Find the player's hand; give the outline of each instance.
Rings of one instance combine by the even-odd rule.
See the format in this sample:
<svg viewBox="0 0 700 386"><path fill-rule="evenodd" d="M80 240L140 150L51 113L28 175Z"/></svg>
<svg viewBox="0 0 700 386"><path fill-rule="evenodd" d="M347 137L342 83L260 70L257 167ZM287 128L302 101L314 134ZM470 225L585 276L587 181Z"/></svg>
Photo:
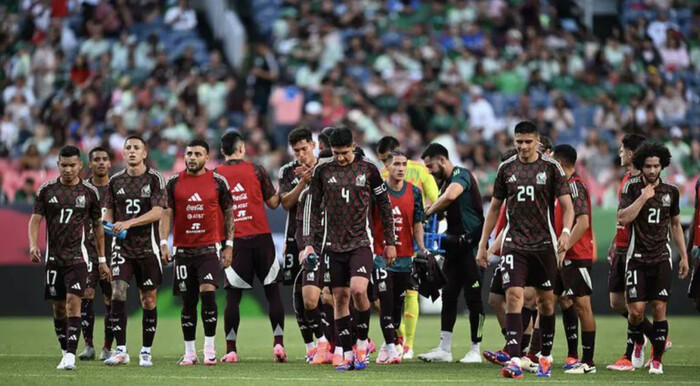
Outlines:
<svg viewBox="0 0 700 386"><path fill-rule="evenodd" d="M100 263L98 267L99 274L101 279L111 283L112 280L111 270L109 267L106 263Z"/></svg>
<svg viewBox="0 0 700 386"><path fill-rule="evenodd" d="M682 258L679 265L679 275L678 275L680 279L684 279L688 276L689 270L689 264L687 258L684 259Z"/></svg>
<svg viewBox="0 0 700 386"><path fill-rule="evenodd" d="M226 269L230 267L232 262L232 251L233 247L228 246L223 250L221 260L223 269Z"/></svg>
<svg viewBox="0 0 700 386"><path fill-rule="evenodd" d="M313 253L315 253L313 246L306 246L304 250L300 252L299 257L299 261L302 266L305 262L307 256Z"/></svg>
<svg viewBox="0 0 700 386"><path fill-rule="evenodd" d="M486 247L481 244L479 244L477 252L477 255L476 260L477 264L483 268L487 268L488 266L488 252L486 248Z"/></svg>
<svg viewBox="0 0 700 386"><path fill-rule="evenodd" d="M131 227L131 223L128 219L127 221L121 222L117 222L113 224L113 233L118 234L125 230L127 230Z"/></svg>
<svg viewBox="0 0 700 386"><path fill-rule="evenodd" d="M562 233L558 241L558 248L557 252L558 254L562 254L566 252L569 248L569 245L570 235L566 233Z"/></svg>
<svg viewBox="0 0 700 386"><path fill-rule="evenodd" d="M30 247L30 256L33 263L40 263L41 261L41 252L39 248L35 246L34 247Z"/></svg>
<svg viewBox="0 0 700 386"><path fill-rule="evenodd" d="M559 269L561 269L563 265L563 260L564 262L566 253L565 252L563 253L558 253L557 256L557 265Z"/></svg>
<svg viewBox="0 0 700 386"><path fill-rule="evenodd" d="M396 246L386 246L385 250L385 254L387 262L387 266L391 265L396 258L397 256Z"/></svg>
<svg viewBox="0 0 700 386"><path fill-rule="evenodd" d="M643 188L641 193L645 200L648 200L654 197L655 193L654 186L650 184L648 184Z"/></svg>
<svg viewBox="0 0 700 386"><path fill-rule="evenodd" d="M172 256L170 251L168 245L162 245L161 248L161 259L163 263L165 266L169 265L172 260Z"/></svg>
<svg viewBox="0 0 700 386"><path fill-rule="evenodd" d="M305 182L306 183L310 183L312 178L313 172L313 168L311 168L305 165L301 165L295 169L295 175Z"/></svg>

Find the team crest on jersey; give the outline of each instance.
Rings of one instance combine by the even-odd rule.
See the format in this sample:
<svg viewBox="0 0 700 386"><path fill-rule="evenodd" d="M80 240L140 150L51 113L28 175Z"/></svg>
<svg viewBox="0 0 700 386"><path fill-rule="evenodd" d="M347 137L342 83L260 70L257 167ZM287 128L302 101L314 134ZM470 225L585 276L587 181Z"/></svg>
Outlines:
<svg viewBox="0 0 700 386"><path fill-rule="evenodd" d="M545 172L541 172L536 175L536 183L540 185L545 185L546 183L547 177Z"/></svg>
<svg viewBox="0 0 700 386"><path fill-rule="evenodd" d="M629 297L632 298L636 298L637 296L637 291L636 287L631 287L633 288L630 288L628 292L629 292Z"/></svg>
<svg viewBox="0 0 700 386"><path fill-rule="evenodd" d="M308 272L306 276L306 280L308 281L312 281L314 280L314 276L315 276L314 272Z"/></svg>
<svg viewBox="0 0 700 386"><path fill-rule="evenodd" d="M151 197L151 190L150 183L149 185L145 185L141 190L141 197L143 198L147 198Z"/></svg>
<svg viewBox="0 0 700 386"><path fill-rule="evenodd" d="M180 281L179 284L179 288L180 292L186 292L187 289L186 284L184 281Z"/></svg>
<svg viewBox="0 0 700 386"><path fill-rule="evenodd" d="M85 196L83 195L79 195L76 199L75 204L77 208L85 208L86 202Z"/></svg>
<svg viewBox="0 0 700 386"><path fill-rule="evenodd" d="M53 297L57 296L57 292L54 286L50 286L49 289L50 296L55 296Z"/></svg>
<svg viewBox="0 0 700 386"><path fill-rule="evenodd" d="M118 266L116 266L112 268L112 276L118 276L120 273L120 267Z"/></svg>
<svg viewBox="0 0 700 386"><path fill-rule="evenodd" d="M386 283L383 281L378 284L378 290L381 292L386 292Z"/></svg>
<svg viewBox="0 0 700 386"><path fill-rule="evenodd" d="M662 205L665 207L670 207L671 205L671 198L669 194L665 194L662 198Z"/></svg>
<svg viewBox="0 0 700 386"><path fill-rule="evenodd" d="M365 173L360 175L356 177L355 185L359 187L364 187L366 183L366 177Z"/></svg>
<svg viewBox="0 0 700 386"><path fill-rule="evenodd" d="M510 281L509 273L505 271L503 272L502 273L502 284L508 284Z"/></svg>

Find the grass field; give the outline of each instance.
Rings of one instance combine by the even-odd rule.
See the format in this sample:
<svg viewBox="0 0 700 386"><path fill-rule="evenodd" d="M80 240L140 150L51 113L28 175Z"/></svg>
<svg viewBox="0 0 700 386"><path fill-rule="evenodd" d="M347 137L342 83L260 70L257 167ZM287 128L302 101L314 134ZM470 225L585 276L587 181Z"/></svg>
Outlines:
<svg viewBox="0 0 700 386"><path fill-rule="evenodd" d="M183 350L179 319L161 318L153 350L155 367L147 369L138 368L136 356L141 343L140 316L129 321L129 349L135 364L112 369L99 362L79 362L77 372L61 372L55 369L61 357L49 318L0 318L0 379L3 384L56 384L91 385L140 383L147 384L173 384L181 380L185 385L206 384L285 384L314 384L319 381L331 384L415 384L500 383L509 382L575 384L587 383L606 384L700 384L700 336L697 332L699 318L687 317L671 317L669 321L673 347L664 358L664 376L654 376L639 370L632 373L617 373L605 370L605 365L612 362L622 353L626 333L624 322L620 317L598 317L598 333L596 343L596 360L599 374L586 376L566 375L558 368L565 356L565 341L561 334L557 333L554 352L555 368L551 379L539 379L529 373L520 381L500 378L499 368L490 364L463 365L458 363L446 364L429 364L414 360L393 366L381 366L374 363L365 371L339 374L329 366L311 366L303 362L303 345L294 319L287 318L285 341L290 359L288 364L277 364L272 361L271 332L266 318L243 318L239 335L239 363L213 366L180 367L175 365ZM416 345L416 353L424 352L434 347L438 342L439 317L421 317ZM468 347L468 319L461 317L458 322L454 338L453 355L456 361L464 355ZM495 321L492 317L487 319L482 349L494 349L504 345ZM373 316L371 336L381 341L378 320ZM102 320L98 320L95 343L102 341ZM220 334L217 342L219 353L223 355L224 337ZM202 333L200 325L197 347L201 348ZM561 332L561 323L558 317L557 328Z"/></svg>

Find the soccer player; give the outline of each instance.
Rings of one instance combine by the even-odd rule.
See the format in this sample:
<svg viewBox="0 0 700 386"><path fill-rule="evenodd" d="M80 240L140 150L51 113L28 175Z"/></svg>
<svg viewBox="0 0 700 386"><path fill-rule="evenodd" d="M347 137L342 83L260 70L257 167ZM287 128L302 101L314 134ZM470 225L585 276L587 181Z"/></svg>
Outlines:
<svg viewBox="0 0 700 386"><path fill-rule="evenodd" d="M28 227L30 254L33 263L41 262L41 252L38 245L39 230L42 219L46 218L45 289L45 299L52 300L54 319L54 326L63 354L58 370L75 370L75 356L80 334L81 314L81 300L88 285L89 275L87 265L89 261L86 246L89 228L95 231L95 247L98 252L98 267L101 279L110 280L110 275L104 254L104 240L102 227L99 194L95 188L78 177L83 165L80 159L80 152L75 146L66 146L60 150L57 164L61 177L46 181L37 192L32 215Z"/></svg>
<svg viewBox="0 0 700 386"><path fill-rule="evenodd" d="M411 279L410 285L406 293L405 300L405 311L404 316L398 330L399 335L402 339L404 353L403 359L412 359L414 354L413 347L419 314L419 299L418 295L417 284ZM408 160L406 171L405 180L420 190L423 196L423 205L432 204L437 201L439 192L435 180L430 174L425 166L419 162ZM390 153L399 148L399 140L392 136L385 136L378 142L376 150L379 158L384 163L385 167L381 169L382 179L387 180L389 172L387 160Z"/></svg>
<svg viewBox="0 0 700 386"><path fill-rule="evenodd" d="M100 360L105 360L111 356L111 348L113 340L113 333L111 324L109 320L110 316L112 290L111 283L101 278L98 269L98 253L94 246L95 229L91 229L89 239L87 244L90 261L88 265L88 270L90 274L90 280L86 289L81 308L82 328L86 346L83 352L79 354L79 360L94 360L96 355L93 343L93 336L95 316L94 307L95 290L98 284L101 289L106 310L104 324L104 344L100 356ZM85 181L96 188L101 199L102 213L106 210L103 205L109 179L109 171L111 167L111 157L107 150L101 147L96 147L90 150L88 157L88 167L91 172L91 177ZM111 256L112 237L105 234L105 252L103 256Z"/></svg>
<svg viewBox="0 0 700 386"><path fill-rule="evenodd" d="M618 222L616 226L616 234L608 253L610 267L608 281L608 286L611 308L627 320L629 316L625 296L625 271L629 241L628 227L622 225ZM618 190L618 201L621 196L623 187L629 179L640 175L641 171L636 169L632 161L636 150L645 143L646 138L636 134L628 134L623 137L619 153L621 165L627 169ZM633 367L631 362L634 346L632 341L628 339L625 352L614 364L607 365L607 369L618 371L632 371ZM647 338L651 339L653 332L652 324L645 316L642 323L642 329Z"/></svg>
<svg viewBox="0 0 700 386"><path fill-rule="evenodd" d="M696 200L695 198L695 212L690 226L690 230L687 251L687 256L695 257L694 262L694 267L688 291L688 297L692 299L697 310L700 311L700 275L697 270L700 270L700 178L695 185Z"/></svg>
<svg viewBox="0 0 700 386"><path fill-rule="evenodd" d="M575 169L577 154L575 149L569 145L557 145L553 151L553 158L558 161L563 168L570 186L575 218L575 222L571 232L570 243L571 247L566 253L556 279L554 293L559 297L559 301L564 317L565 331L569 352L565 366L567 374L596 374L596 368L593 360L596 328L590 300L592 292L592 282L590 274L593 262L593 236L592 232L590 196L586 185ZM555 227L560 235L563 227L561 206L557 204L555 208ZM578 360L577 350L578 342L578 322L579 318L581 322L581 338L583 353L581 361Z"/></svg>
<svg viewBox="0 0 700 386"><path fill-rule="evenodd" d="M204 365L213 365L217 363L215 347L215 336L218 314L215 294L219 277L220 265L225 269L231 265L234 232L233 203L226 178L204 167L209 160L209 146L205 140L195 139L188 143L185 150L186 169L170 177L166 184L168 207L164 209L160 225L161 253L163 262L167 265L174 258L175 279L173 286L174 293L182 297L181 325L184 337L185 353L179 363L181 365L195 365L198 360L195 348L197 317L197 307L200 297L202 302L201 315L204 331ZM224 219L225 246L220 254L219 215ZM173 218L173 235L174 257L169 251L167 241L170 231L170 222Z"/></svg>
<svg viewBox="0 0 700 386"><path fill-rule="evenodd" d="M671 291L672 269L672 260L670 240L672 238L680 252L679 277L684 280L688 273L688 260L679 213L679 191L676 186L663 182L660 176L661 171L670 164L671 155L668 148L660 144L643 144L635 153L633 159L634 166L641 171L641 175L628 180L622 190L618 215L618 222L623 226L629 226L630 233L625 276L626 295L629 315L628 322L628 336L634 343L632 362L633 368L641 368L644 363L644 339L642 327L646 306L646 302L650 302L653 316L652 357L649 370L649 374L663 374L662 358L665 348L668 331L668 323L666 317L666 305Z"/></svg>
<svg viewBox="0 0 700 386"><path fill-rule="evenodd" d="M264 207L264 203L272 210L280 205L280 198L273 186L267 172L260 166L244 160L246 152L244 140L238 132L228 132L221 137L221 149L226 161L215 170L228 181L233 201L234 220L235 224L233 260L231 266L225 269L227 300L224 319L227 347L226 354L221 358L221 362L234 363L238 361L236 342L240 318L239 307L244 289L251 289L255 275L264 287L265 296L269 306L269 316L274 335L273 354L276 362L286 362L287 358L283 344L284 324L284 312L277 279L280 268Z"/></svg>
<svg viewBox="0 0 700 386"><path fill-rule="evenodd" d="M341 370L365 369L368 361L370 306L367 291L373 260L368 231L368 212L372 204L372 195L376 199L380 218L384 227L385 255L389 266L396 257L396 246L391 206L386 187L376 166L367 159L356 155L352 132L346 127L332 129L329 138L334 157L324 162L319 162L314 170L310 191L306 204L308 216L304 219L303 243L305 247L301 256L302 262L318 249L329 255L331 285L333 289L335 320L343 350L344 362L336 369ZM356 354L353 354L350 310L349 306L351 294L357 313L357 333ZM317 244L312 230L321 227L322 210L326 234L322 246Z"/></svg>
<svg viewBox="0 0 700 386"><path fill-rule="evenodd" d="M146 145L143 139L137 136L130 136L125 142L122 154L128 167L110 177L105 202L106 209L103 220L114 223L113 228L115 235L127 230L126 238L116 238L111 262L113 278L111 320L117 347L104 363L113 366L128 364L130 360L126 343L126 328L127 324L126 305L127 289L133 276L139 291L141 305L143 310L142 321L142 348L139 355L139 366L152 367L151 349L157 325L156 292L162 280L162 268L159 253L159 235L158 228L163 209L166 205L165 180L159 172L147 166L145 162L148 154Z"/></svg>
<svg viewBox="0 0 700 386"><path fill-rule="evenodd" d="M435 179L443 182L442 193L436 202L426 210L426 217L445 212L447 222L447 237L443 242L445 249L445 261L442 267L448 281L442 291L442 301L440 343L438 347L425 354L419 355L419 359L429 362L452 362L451 347L452 333L456 320L459 295L463 290L469 313L472 347L459 362L466 363L481 363L480 343L482 339L482 330L485 317L481 295L483 268L477 266L474 256L474 248L480 237L484 221L482 200L477 181L469 170L456 166L450 161L447 149L441 145L433 143L426 148L421 157Z"/></svg>
<svg viewBox="0 0 700 386"><path fill-rule="evenodd" d="M537 152L539 137L537 126L530 121L522 121L515 126L515 143L519 154L500 164L494 186L493 197L485 221L477 256L479 264L486 268L488 261L487 247L488 239L496 223L503 200L507 199L507 228L502 248L501 280L506 291L506 319L507 351L511 358L509 364L501 370L504 377L522 378L522 370L520 357L522 328L523 286L530 285L536 287L537 292L542 340L542 349L539 361L538 376L551 376L551 352L553 344L555 319L553 286L557 268L557 254L567 251L573 216L573 208L569 188L564 171L556 161ZM561 237L556 241L553 224L554 200L558 198L563 210L563 228Z"/></svg>
<svg viewBox="0 0 700 386"><path fill-rule="evenodd" d="M398 342L395 329L401 322L406 292L410 287L411 273L413 265L414 241L421 253L428 254L424 242L423 222L425 218L422 195L420 189L405 180L407 173L409 160L405 154L397 150L393 150L386 157L386 163L389 174L386 182L391 203L396 237L397 258L389 266L382 255L375 255L374 262L373 279L374 283L373 288L380 302L380 319L385 342L381 347L376 362L380 364L393 364L401 362L403 353L397 351ZM383 251L385 247L383 240L383 229L379 216L378 210L375 205L373 209L373 217L374 251Z"/></svg>

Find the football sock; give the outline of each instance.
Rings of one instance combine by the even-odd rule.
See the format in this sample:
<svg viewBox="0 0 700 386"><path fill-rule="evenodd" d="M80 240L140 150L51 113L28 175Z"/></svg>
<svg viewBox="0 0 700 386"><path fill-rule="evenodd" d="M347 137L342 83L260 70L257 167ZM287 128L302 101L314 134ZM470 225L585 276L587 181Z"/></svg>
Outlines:
<svg viewBox="0 0 700 386"><path fill-rule="evenodd" d="M201 315L204 332L204 337L214 337L216 334L216 330L218 315L218 309L217 307L215 291L205 291L200 293L201 303Z"/></svg>
<svg viewBox="0 0 700 386"><path fill-rule="evenodd" d="M505 340L506 334L506 328L504 327L505 328L501 328L501 333L503 336Z"/></svg>
<svg viewBox="0 0 700 386"><path fill-rule="evenodd" d="M404 333L401 335L404 336L404 346L413 347L414 343L419 315L419 301L418 292L410 290L406 292L404 313L404 317L401 323L401 327L404 328Z"/></svg>
<svg viewBox="0 0 700 386"><path fill-rule="evenodd" d="M596 331L582 331L582 362L587 364L590 366L595 366L594 362L595 340Z"/></svg>
<svg viewBox="0 0 700 386"><path fill-rule="evenodd" d="M126 346L126 330L127 326L126 309L126 303L123 301L113 300L111 310L112 311L111 322L113 329L115 339L118 346Z"/></svg>
<svg viewBox="0 0 700 386"><path fill-rule="evenodd" d="M542 337L541 330L538 328L534 328L532 333L531 342L528 354L534 356L536 355L541 351L542 347Z"/></svg>
<svg viewBox="0 0 700 386"><path fill-rule="evenodd" d="M321 312L318 306L311 310L305 310L306 319L311 330L316 337L316 338L320 338L324 336L324 327Z"/></svg>
<svg viewBox="0 0 700 386"><path fill-rule="evenodd" d="M521 312L523 331L526 331L530 324L532 318L533 310L523 307L521 311Z"/></svg>
<svg viewBox="0 0 700 386"><path fill-rule="evenodd" d="M653 339L655 335L655 329L653 325L646 316L643 320L641 326L641 328L643 333L649 340L653 340Z"/></svg>
<svg viewBox="0 0 700 386"><path fill-rule="evenodd" d="M506 348L508 355L512 358L519 357L520 353L522 334L522 315L519 313L506 313Z"/></svg>
<svg viewBox="0 0 700 386"><path fill-rule="evenodd" d="M83 299L81 306L81 317L82 321L81 324L85 341L86 346L93 347L93 336L95 316L94 307L94 303L93 299Z"/></svg>
<svg viewBox="0 0 700 386"><path fill-rule="evenodd" d="M446 331L441 331L440 334L440 341L439 346L442 350L447 352L451 352L451 350L452 332Z"/></svg>
<svg viewBox="0 0 700 386"><path fill-rule="evenodd" d="M663 321L654 321L653 326L655 335L653 341L652 339L654 352L653 353L653 360L661 362L663 354L664 354L666 341L668 333L668 324L667 319Z"/></svg>
<svg viewBox="0 0 700 386"><path fill-rule="evenodd" d="M335 337L337 333L335 329L335 322L333 306L328 304L321 303L321 307L323 314L324 331L324 335L327 339L337 345L337 341L335 341Z"/></svg>
<svg viewBox="0 0 700 386"><path fill-rule="evenodd" d="M370 317L371 309L368 309L364 311L357 311L357 316L358 320L357 327L357 339L361 341L367 340L369 331Z"/></svg>
<svg viewBox="0 0 700 386"><path fill-rule="evenodd" d="M573 306L572 306L562 311L562 319L564 327L568 350L568 357L578 358L578 317L575 310Z"/></svg>
<svg viewBox="0 0 700 386"><path fill-rule="evenodd" d="M550 315L540 315L540 327L542 339L542 356L546 357L550 357L552 351L554 338L555 328L555 314Z"/></svg>
<svg viewBox="0 0 700 386"><path fill-rule="evenodd" d="M483 325L485 320L485 316L482 311L482 313L470 312L469 317L470 322L471 342L474 343L479 343L482 341L482 337Z"/></svg>
<svg viewBox="0 0 700 386"><path fill-rule="evenodd" d="M204 349L209 349L207 348L214 349L215 345L215 336L205 336L204 339Z"/></svg>
<svg viewBox="0 0 700 386"><path fill-rule="evenodd" d="M66 338L67 342L66 345L66 350L68 353L75 354L77 349L78 342L80 337L81 323L81 317L67 317L67 329Z"/></svg>
<svg viewBox="0 0 700 386"><path fill-rule="evenodd" d="M304 343L307 344L313 343L313 331L310 327L305 314L303 298L302 294L300 290L295 289L293 293L293 301L295 317L301 333Z"/></svg>
<svg viewBox="0 0 700 386"><path fill-rule="evenodd" d="M185 350L186 353L195 353L196 351L195 342L194 338L193 340L187 340L187 337L184 342Z"/></svg>
<svg viewBox="0 0 700 386"><path fill-rule="evenodd" d="M67 319L59 319L53 318L55 333L62 351L66 351L66 343Z"/></svg>
<svg viewBox="0 0 700 386"><path fill-rule="evenodd" d="M391 315L380 315L380 324L384 339L387 344L394 344L397 339L396 332Z"/></svg>
<svg viewBox="0 0 700 386"><path fill-rule="evenodd" d="M224 322L227 346L227 353L237 351L236 345L237 333L240 323L240 316L239 307L242 296L242 289L227 289L226 293L227 301L225 309Z"/></svg>
<svg viewBox="0 0 700 386"><path fill-rule="evenodd" d="M352 353L352 344L351 323L351 316L348 315L339 319L336 319L335 323L337 327L339 340L345 354L348 352Z"/></svg>
<svg viewBox="0 0 700 386"><path fill-rule="evenodd" d="M279 283L273 283L264 287L265 294L269 307L269 317L273 332L274 340L273 347L278 344L283 346L284 324L284 311L280 295L279 287Z"/></svg>
<svg viewBox="0 0 700 386"><path fill-rule="evenodd" d="M196 338L197 318L197 310L198 298L195 294L185 293L182 297L181 324L184 340L186 342L194 342Z"/></svg>
<svg viewBox="0 0 700 386"><path fill-rule="evenodd" d="M157 309L155 306L152 310L148 310L144 309L142 317L142 336L143 346L147 348L153 347L152 346L155 335L157 326Z"/></svg>
<svg viewBox="0 0 700 386"><path fill-rule="evenodd" d="M521 344L521 353L524 354L526 353L531 340L532 335L523 332Z"/></svg>
<svg viewBox="0 0 700 386"><path fill-rule="evenodd" d="M628 332L627 349L625 353L625 357L631 360L633 352L635 343L642 344L644 343L644 336L641 329L641 325L633 325L628 322Z"/></svg>
<svg viewBox="0 0 700 386"><path fill-rule="evenodd" d="M111 304L105 304L106 309L104 319L104 348L111 350L114 337L113 331L110 318L111 310Z"/></svg>

